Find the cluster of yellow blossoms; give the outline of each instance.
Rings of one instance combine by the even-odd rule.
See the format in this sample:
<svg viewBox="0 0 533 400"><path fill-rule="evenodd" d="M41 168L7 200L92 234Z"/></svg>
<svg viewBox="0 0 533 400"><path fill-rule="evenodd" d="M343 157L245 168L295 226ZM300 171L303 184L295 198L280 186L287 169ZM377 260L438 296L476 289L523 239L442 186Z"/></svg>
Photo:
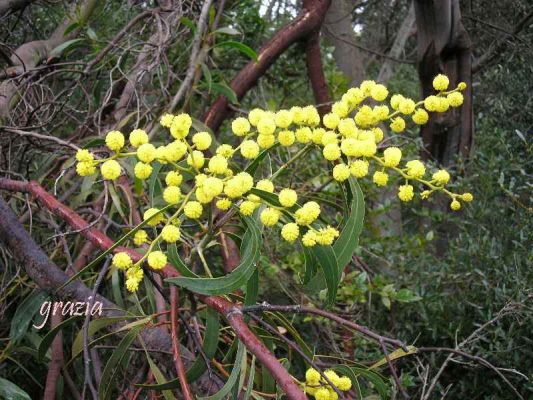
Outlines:
<svg viewBox="0 0 533 400"><path fill-rule="evenodd" d="M316 369L311 368L306 371L304 389L307 394L314 396L316 400L338 400L338 394L327 382ZM339 377L335 371L331 370L326 370L324 374L339 391L349 391L352 385L350 378L346 376Z"/></svg>
<svg viewBox="0 0 533 400"><path fill-rule="evenodd" d="M385 136L379 125L388 120L391 131L399 133L406 129L405 118L409 116L415 124L422 125L428 121L429 112L445 112L451 107L459 107L463 101L464 82L448 92L449 80L443 75L438 75L433 83L437 93L419 102L396 94L390 97L390 106L381 103L390 95L386 87L373 81L363 81L359 87L349 89L340 101L333 104L331 112L321 117L314 106L299 107L273 112L256 109L250 111L247 118L239 117L232 121L231 131L242 140L236 147L224 143L215 148L209 132L196 132L189 137L193 121L188 114L164 114L159 123L168 130L174 140L158 147L151 143L145 130L135 129L129 135L130 148L126 149L126 139L120 131L110 131L104 141L112 154L106 159L97 159L85 148L76 153L78 175L85 176L94 174L99 166L103 179L115 180L122 174L121 158L136 157L137 161L133 169L135 177L140 180L146 180L152 175L154 162L168 166L162 200L174 208L171 214L156 208L150 208L143 214L148 226L164 226L151 242L145 230L135 232L134 243L138 246L150 244L144 257L135 265L126 253L118 253L112 261L115 266L126 271L128 289L135 292L143 276L141 265L146 260L151 268L162 269L168 260L165 253L157 249L162 242L171 243L181 240L180 225L183 218L199 220L212 202L221 211L235 206L243 216L249 216L264 203L259 217L263 225L270 227L282 222L281 236L290 243L300 238L303 246L330 245L340 233L333 227L316 224L321 212L320 205L312 200L299 205L297 192L289 187L277 191L280 206L268 204L255 194L250 193L252 188L271 193L277 192L273 181L288 164L283 166L271 176L256 182L250 174L241 170L236 159L253 160L264 150L277 146L289 147L300 144L304 146L289 162L293 162L311 147L319 147L324 158L334 164L332 174L335 180L341 182L351 177L362 178L369 174L369 163L373 162L377 167L373 175L374 184L385 187L389 180L388 171L394 171L406 180L399 188L398 196L403 202L414 199L414 187L409 183L417 181L427 188L420 194L424 200L437 190L443 192L452 198L451 209L458 210L461 206L460 200L468 202L473 200L471 193L455 194L444 188L451 177L445 169L434 172L430 179L425 179L426 167L420 160L411 160L401 167L402 151L396 147L388 147L378 156L378 145Z"/></svg>

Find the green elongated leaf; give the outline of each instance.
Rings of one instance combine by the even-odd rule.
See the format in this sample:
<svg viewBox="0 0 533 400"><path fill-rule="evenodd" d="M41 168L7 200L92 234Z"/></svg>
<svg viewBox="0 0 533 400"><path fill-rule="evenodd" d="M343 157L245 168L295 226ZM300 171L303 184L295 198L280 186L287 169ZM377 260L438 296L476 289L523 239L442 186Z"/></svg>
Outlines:
<svg viewBox="0 0 533 400"><path fill-rule="evenodd" d="M38 350L38 357L39 361L43 361L48 349L51 345L55 337L59 331L63 329L78 320L80 320L84 317L75 315L63 321L52 329L44 336L39 345Z"/></svg>
<svg viewBox="0 0 533 400"><path fill-rule="evenodd" d="M280 145L276 142L273 146L260 152L258 156L247 166L246 165L245 172L246 172L253 176L255 173L258 167L263 160L269 153L271 151Z"/></svg>
<svg viewBox="0 0 533 400"><path fill-rule="evenodd" d="M233 368L228 379L220 391L215 394L211 396L203 397L198 397L199 400L223 400L229 394L233 387L237 383L241 370L242 360L246 355L245 346L239 341L237 353L234 364Z"/></svg>
<svg viewBox="0 0 533 400"><path fill-rule="evenodd" d="M250 279L247 284L245 297L244 304L246 306L255 304L257 300L258 295L259 283L259 276L257 268L253 273Z"/></svg>
<svg viewBox="0 0 533 400"><path fill-rule="evenodd" d="M246 45L240 42L229 40L231 41L226 41L216 44L215 48L216 47L227 47L232 48L237 50L251 59L252 59L257 62L258 58L257 54L253 49Z"/></svg>
<svg viewBox="0 0 533 400"><path fill-rule="evenodd" d="M100 399L104 400L109 399L114 385L116 377L119 371L119 365L126 355L129 347L136 338L143 326L139 326L134 328L127 333L113 352L106 365L103 371L98 391Z"/></svg>
<svg viewBox="0 0 533 400"><path fill-rule="evenodd" d="M33 318L38 312L44 302L48 299L48 295L43 291L35 291L28 295L18 307L11 321L10 334L9 333L10 340L14 343L16 343L23 338L31 324Z"/></svg>
<svg viewBox="0 0 533 400"><path fill-rule="evenodd" d="M248 400L252 392L253 387L254 383L255 371L255 356L253 356L252 359L250 370L246 391L244 395L243 400Z"/></svg>
<svg viewBox="0 0 533 400"><path fill-rule="evenodd" d="M305 273L303 279L303 283L307 285L316 274L317 270L316 265L317 263L313 253L308 247L302 246L305 262Z"/></svg>
<svg viewBox="0 0 533 400"><path fill-rule="evenodd" d="M346 188L349 189L350 196L347 197L351 200L349 214L345 220L339 236L333 245L333 249L336 255L340 272L341 272L350 261L359 243L359 237L362 231L365 211L365 205L362 191L356 179L350 178Z"/></svg>
<svg viewBox="0 0 533 400"><path fill-rule="evenodd" d="M76 44L84 40L85 39L79 38L75 39L72 39L65 42L61 44L55 48L49 53L49 57L52 58L58 57L65 51L69 48L73 47Z"/></svg>
<svg viewBox="0 0 533 400"><path fill-rule="evenodd" d="M195 278L200 277L187 267L179 255L176 244L174 243L167 247L168 251L168 255L170 263L177 269L180 274L186 277Z"/></svg>
<svg viewBox="0 0 533 400"><path fill-rule="evenodd" d="M236 94L233 89L226 84L224 83L220 83L212 82L211 85L211 89L217 93L218 93L226 97L230 102L235 104L239 104L239 102Z"/></svg>
<svg viewBox="0 0 533 400"><path fill-rule="evenodd" d="M312 251L318 263L322 268L328 291L326 305L329 306L335 302L337 290L340 280L341 275L339 269L336 256L332 246L319 246L313 246Z"/></svg>
<svg viewBox="0 0 533 400"><path fill-rule="evenodd" d="M153 361L146 350L145 348L145 351L150 368L157 382L162 385L166 383L168 383L160 370L157 366ZM175 400L174 396L170 390L163 390L163 396L164 396L166 400Z"/></svg>
<svg viewBox="0 0 533 400"><path fill-rule="evenodd" d="M274 379L268 369L262 366L261 371L261 390L266 393L275 393L276 389L276 383ZM263 339L265 345L272 353L274 349L273 340L267 337Z"/></svg>
<svg viewBox="0 0 533 400"><path fill-rule="evenodd" d="M346 365L339 365L332 368L336 371L342 374L348 376L352 380L352 384L355 388L359 388L359 383L357 378L360 377L371 383L378 393L383 400L388 399L389 390L386 379L379 374L371 370L359 367L350 367Z"/></svg>
<svg viewBox="0 0 533 400"><path fill-rule="evenodd" d="M236 29L229 27L223 27L214 31L213 34L217 34L236 35L240 35L241 33Z"/></svg>
<svg viewBox="0 0 533 400"><path fill-rule="evenodd" d="M196 26L192 20L185 16L180 18L180 23L188 27L194 34L196 31Z"/></svg>
<svg viewBox="0 0 533 400"><path fill-rule="evenodd" d="M205 63L202 63L201 66L202 72L206 82L208 88L208 92L212 91L211 90L212 82L213 82L212 75L209 69Z"/></svg>
<svg viewBox="0 0 533 400"><path fill-rule="evenodd" d="M31 397L23 390L15 384L5 379L0 378L0 398L4 399L13 400L31 400Z"/></svg>
<svg viewBox="0 0 533 400"><path fill-rule="evenodd" d="M359 382L356 375L353 370L349 367L345 365L338 365L333 368L335 371L345 376L349 377L352 383L352 388L356 393L356 398L359 399L363 399L363 395L360 388Z"/></svg>
<svg viewBox="0 0 533 400"><path fill-rule="evenodd" d="M204 353L209 360L213 358L218 347L218 341L220 326L220 322L218 313L211 309L207 309L206 314L206 327L202 349ZM201 376L207 368L207 366L201 354L194 362L187 372L187 377L190 382L192 382Z"/></svg>
<svg viewBox="0 0 533 400"><path fill-rule="evenodd" d="M117 210L119 214L123 219L127 219L125 212L124 212L121 204L120 199L113 185L108 185L109 194L110 194L112 201L113 204Z"/></svg>
<svg viewBox="0 0 533 400"><path fill-rule="evenodd" d="M249 217L244 217L243 220L247 227L243 240L241 248L241 263L230 273L222 277L212 278L201 278L181 277L165 279L168 282L180 286L197 293L208 295L220 295L229 293L244 285L250 279L256 268L256 263L259 258L259 252L261 237L256 221Z"/></svg>
<svg viewBox="0 0 533 400"><path fill-rule="evenodd" d="M299 345L301 349L309 358L313 358L314 354L305 341L287 318L283 314L279 313L272 313L268 314L275 323L274 327L275 326L283 326L292 337L295 342Z"/></svg>
<svg viewBox="0 0 533 400"><path fill-rule="evenodd" d="M161 194L162 190L161 185L158 178L159 171L161 170L162 166L159 162L155 162L153 166L153 168L149 181L149 189L150 203L153 207L154 202L154 198Z"/></svg>

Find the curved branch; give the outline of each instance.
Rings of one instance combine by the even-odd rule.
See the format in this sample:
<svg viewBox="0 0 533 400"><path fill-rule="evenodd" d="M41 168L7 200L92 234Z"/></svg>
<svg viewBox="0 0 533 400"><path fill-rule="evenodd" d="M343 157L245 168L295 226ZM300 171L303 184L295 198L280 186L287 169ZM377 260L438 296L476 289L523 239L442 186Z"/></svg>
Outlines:
<svg viewBox="0 0 533 400"><path fill-rule="evenodd" d="M318 110L321 116L329 112L331 108L331 99L323 69L320 47L320 34L317 29L306 42L306 60L307 72L313 91Z"/></svg>

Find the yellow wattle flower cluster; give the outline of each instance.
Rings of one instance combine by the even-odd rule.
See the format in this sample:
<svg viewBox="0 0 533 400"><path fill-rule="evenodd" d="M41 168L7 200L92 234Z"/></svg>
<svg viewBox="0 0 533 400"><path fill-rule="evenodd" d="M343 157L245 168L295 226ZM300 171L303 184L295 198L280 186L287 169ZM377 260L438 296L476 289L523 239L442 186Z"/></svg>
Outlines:
<svg viewBox="0 0 533 400"><path fill-rule="evenodd" d="M373 181L377 186L387 186L391 170L406 180L399 188L398 197L403 201L410 201L416 196L412 182L417 182L427 188L420 194L423 199L428 198L433 192L440 191L451 197L451 209L458 210L461 206L460 201L468 202L473 200L471 193L455 194L444 188L451 176L445 169L434 172L430 179L425 179L427 168L420 160L410 160L402 166L402 150L396 147L389 147L382 151L377 148L385 135L380 125L388 121L391 131L398 132L405 130L407 115L418 125L426 123L431 112L440 112L462 104L465 85L461 83L454 90L446 91L450 82L444 75L435 77L436 94L418 102L398 94L392 95L388 103L384 103L390 94L386 87L373 81L363 81L359 87L349 89L332 107L332 111L321 118L315 106L298 107L272 112L256 108L250 111L247 117L237 117L231 124L231 129L240 142L236 147L226 143L215 147L210 133L203 131L191 133L192 119L188 114L164 114L160 120L161 126L167 129L171 139L160 145L151 142L147 133L141 129L132 130L127 139L121 131L110 131L104 140L110 152L109 158L97 159L86 149L79 150L76 155L78 175L87 176L96 173L98 166L104 180L116 180L123 170L119 160L129 157L138 159L132 171L140 182L149 179L154 172L154 162L166 168L162 198L168 206L164 212L154 208L146 210L144 217L148 225L155 228L156 234L143 258L133 266L122 253L112 264L126 271L128 289L135 290L142 279L142 262L147 261L150 267L156 269L163 268L167 260L165 253L158 249L162 243L173 243L181 239L180 224L183 219L200 220L212 204L221 210L227 210L234 206L243 216L250 216L263 205L258 217L264 226L271 227L281 225L280 234L283 239L291 243L299 239L304 246L331 245L339 235L337 228L316 223L322 211L320 205L312 200L298 205L298 192L289 188L276 188L274 182L279 173L310 149L318 148L325 159L333 163L332 174L335 180L341 182L353 177L358 179L366 177L374 166ZM291 160L269 176L254 182L254 177L242 169L242 165L276 145L288 148L302 146ZM268 204L260 197L250 192L253 188L278 195L279 206ZM133 240L137 247L149 241L147 232L137 231Z"/></svg>
<svg viewBox="0 0 533 400"><path fill-rule="evenodd" d="M312 396L317 400L338 400L338 394L327 382L316 369L311 368L306 371L304 389L306 393ZM349 377L345 376L339 377L335 371L331 370L326 370L324 374L339 391L348 391L351 389L352 383Z"/></svg>

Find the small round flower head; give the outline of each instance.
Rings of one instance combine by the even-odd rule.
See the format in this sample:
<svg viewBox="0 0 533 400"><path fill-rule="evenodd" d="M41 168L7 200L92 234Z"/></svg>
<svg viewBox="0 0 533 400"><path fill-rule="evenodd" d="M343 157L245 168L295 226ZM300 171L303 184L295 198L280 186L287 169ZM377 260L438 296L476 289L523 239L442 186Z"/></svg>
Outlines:
<svg viewBox="0 0 533 400"><path fill-rule="evenodd" d="M373 176L373 181L376 185L381 187L387 185L389 177L387 173L379 171L376 171Z"/></svg>
<svg viewBox="0 0 533 400"><path fill-rule="evenodd" d="M194 134L192 138L192 142L196 145L196 149L199 150L205 150L209 148L212 142L212 140L211 135L207 132L199 132L195 134Z"/></svg>
<svg viewBox="0 0 533 400"><path fill-rule="evenodd" d="M187 146L182 140L176 140L163 147L162 155L165 161L172 162L176 162L180 160L187 152Z"/></svg>
<svg viewBox="0 0 533 400"><path fill-rule="evenodd" d="M76 166L76 172L81 176L88 176L93 174L96 172L96 168L93 162L78 162Z"/></svg>
<svg viewBox="0 0 533 400"><path fill-rule="evenodd" d="M432 175L432 178L438 186L443 186L449 182L450 178L450 174L445 170L439 170Z"/></svg>
<svg viewBox="0 0 533 400"><path fill-rule="evenodd" d="M338 130L341 134L342 135L346 137L354 137L357 133L357 128L353 119L349 118L343 118L345 119L341 119L337 127Z"/></svg>
<svg viewBox="0 0 533 400"><path fill-rule="evenodd" d="M404 98L400 101L398 109L401 113L405 115L409 115L413 113L415 109L415 103L412 99L406 98Z"/></svg>
<svg viewBox="0 0 533 400"><path fill-rule="evenodd" d="M275 142L275 136L273 135L259 134L257 137L257 142L260 148L265 149L267 149L273 146Z"/></svg>
<svg viewBox="0 0 533 400"><path fill-rule="evenodd" d="M402 185L399 187L398 196L401 201L407 202L412 200L414 196L414 189L412 185L406 184L407 185Z"/></svg>
<svg viewBox="0 0 533 400"><path fill-rule="evenodd" d="M461 204L458 200L454 199L450 204L450 208L454 211L456 211L460 210L461 206Z"/></svg>
<svg viewBox="0 0 533 400"><path fill-rule="evenodd" d="M311 247L316 245L317 241L317 235L315 231L309 230L303 235L302 240L302 244L306 247Z"/></svg>
<svg viewBox="0 0 533 400"><path fill-rule="evenodd" d="M386 99L388 95L388 91L386 87L381 84L377 84L371 89L370 94L373 99L377 101L382 101Z"/></svg>
<svg viewBox="0 0 533 400"><path fill-rule="evenodd" d="M424 175L426 170L424 165L421 161L417 160L412 160L406 163L407 172L407 175L412 178L417 179L422 178Z"/></svg>
<svg viewBox="0 0 533 400"><path fill-rule="evenodd" d="M433 80L433 86L435 90L439 91L443 91L447 89L449 85L449 81L448 77L442 74L438 74Z"/></svg>
<svg viewBox="0 0 533 400"><path fill-rule="evenodd" d="M383 140L384 136L383 130L382 129L378 127L374 127L373 129L372 127L372 132L374 135L374 141L377 143L381 142Z"/></svg>
<svg viewBox="0 0 533 400"><path fill-rule="evenodd" d="M388 119L389 113L389 109L387 105L378 105L380 106L375 106L373 109L373 113L376 120L379 121L383 121L387 119Z"/></svg>
<svg viewBox="0 0 533 400"><path fill-rule="evenodd" d="M155 270L159 270L163 268L164 268L167 263L167 257L163 252L159 251L152 251L148 256L147 260L150 267Z"/></svg>
<svg viewBox="0 0 533 400"><path fill-rule="evenodd" d="M175 171L171 171L167 173L165 178L165 182L167 186L180 186L183 180L183 177L179 172Z"/></svg>
<svg viewBox="0 0 533 400"><path fill-rule="evenodd" d="M172 136L176 139L183 139L187 136L192 125L192 119L187 113L183 113L176 116L174 116L170 127L170 132Z"/></svg>
<svg viewBox="0 0 533 400"><path fill-rule="evenodd" d="M292 243L293 242L299 237L299 228L297 224L295 223L288 223L283 226L281 231L281 235L283 239L287 241Z"/></svg>
<svg viewBox="0 0 533 400"><path fill-rule="evenodd" d="M142 162L137 162L134 168L134 173L137 178L141 180L144 180L149 178L152 172L152 168L150 164L146 164Z"/></svg>
<svg viewBox="0 0 533 400"><path fill-rule="evenodd" d="M232 121L232 132L237 136L243 136L247 134L250 130L250 125L249 121L245 118L241 117L239 117Z"/></svg>
<svg viewBox="0 0 533 400"><path fill-rule="evenodd" d="M203 211L203 207L201 203L197 201L189 201L184 207L184 215L191 219L198 219L201 215Z"/></svg>
<svg viewBox="0 0 533 400"><path fill-rule="evenodd" d="M166 128L170 128L172 124L174 117L175 116L169 113L165 113L167 114L163 114L160 119L160 125Z"/></svg>
<svg viewBox="0 0 533 400"><path fill-rule="evenodd" d="M370 140L366 140L360 141L360 152L362 156L366 157L370 157L374 155L377 151L377 147L375 141L372 139L368 139Z"/></svg>
<svg viewBox="0 0 533 400"><path fill-rule="evenodd" d="M447 97L437 97L436 107L435 111L442 113L447 111L448 110L450 105L448 100Z"/></svg>
<svg viewBox="0 0 533 400"><path fill-rule="evenodd" d="M404 131L406 126L405 121L403 118L399 117L395 117L392 121L390 125L391 130L397 133Z"/></svg>
<svg viewBox="0 0 533 400"><path fill-rule="evenodd" d="M284 207L291 207L295 204L296 204L298 197L296 191L286 188L287 189L282 189L279 194L279 200L280 204Z"/></svg>
<svg viewBox="0 0 533 400"><path fill-rule="evenodd" d="M323 155L327 160L332 161L339 159L341 156L341 151L338 145L333 143L332 143L325 145L325 146L323 150Z"/></svg>
<svg viewBox="0 0 533 400"><path fill-rule="evenodd" d="M366 127L372 125L374 121L374 116L372 108L366 105L364 105L359 109L354 118L357 125L361 127Z"/></svg>
<svg viewBox="0 0 533 400"><path fill-rule="evenodd" d="M222 193L224 186L223 182L221 179L214 177L209 177L207 178L206 178L202 186L202 188L206 195L212 198L216 197L217 196Z"/></svg>
<svg viewBox="0 0 533 400"><path fill-rule="evenodd" d="M125 284L128 291L131 292L136 292L138 289L140 282L140 280L132 278L128 279L127 278Z"/></svg>
<svg viewBox="0 0 533 400"><path fill-rule="evenodd" d="M160 146L156 148L156 154L155 159L162 164L167 164L167 151L166 146Z"/></svg>
<svg viewBox="0 0 533 400"><path fill-rule="evenodd" d="M326 133L325 129L321 128L316 128L312 130L311 137L311 141L316 144L319 145L322 143L322 139L325 133Z"/></svg>
<svg viewBox="0 0 533 400"><path fill-rule="evenodd" d="M314 396L316 400L330 400L330 392L327 388L323 387L319 388L318 388L315 393Z"/></svg>
<svg viewBox="0 0 533 400"><path fill-rule="evenodd" d="M350 164L350 172L353 176L357 178L361 178L365 177L368 173L368 167L369 165L367 161L363 160L356 160Z"/></svg>
<svg viewBox="0 0 533 400"><path fill-rule="evenodd" d="M143 278L144 274L143 270L138 266L137 266L129 268L126 272L126 286L128 290L128 291L133 292L137 290L139 285Z"/></svg>
<svg viewBox="0 0 533 400"><path fill-rule="evenodd" d="M180 232L179 228L173 225L168 224L162 229L161 234L161 236L164 241L169 243L173 243L180 239Z"/></svg>
<svg viewBox="0 0 533 400"><path fill-rule="evenodd" d="M179 187L177 186L168 186L163 192L163 199L169 204L177 204L180 202L181 198L181 191Z"/></svg>
<svg viewBox="0 0 533 400"><path fill-rule="evenodd" d="M316 240L318 244L323 245L331 245L335 239L339 236L339 234L338 230L330 226L328 226L328 227L320 229L316 237Z"/></svg>
<svg viewBox="0 0 533 400"><path fill-rule="evenodd" d="M404 98L401 94L395 94L391 97L390 102L391 107L395 110L398 110L400 105L400 104Z"/></svg>
<svg viewBox="0 0 533 400"><path fill-rule="evenodd" d="M241 154L244 158L251 159L256 158L259 153L259 147L257 143L255 141L251 140L246 140L241 143L241 147L240 150Z"/></svg>
<svg viewBox="0 0 533 400"><path fill-rule="evenodd" d="M460 82L457 87L458 87L459 90L465 90L467 88L467 84L464 82Z"/></svg>
<svg viewBox="0 0 533 400"><path fill-rule="evenodd" d="M412 118L413 122L418 125L423 125L427 123L429 118L429 116L425 109L419 108L413 113Z"/></svg>
<svg viewBox="0 0 533 400"><path fill-rule="evenodd" d="M260 120L257 126L257 130L259 134L266 135L273 135L276 129L276 125L274 119L270 115L266 114Z"/></svg>
<svg viewBox="0 0 533 400"><path fill-rule="evenodd" d="M147 134L144 130L140 129L136 129L131 132L129 136L129 140L132 146L136 148L146 143L148 143L149 139L148 135Z"/></svg>
<svg viewBox="0 0 533 400"><path fill-rule="evenodd" d="M336 115L340 118L344 118L349 114L350 110L349 106L346 102L342 101L340 102L335 102L332 106L332 113Z"/></svg>
<svg viewBox="0 0 533 400"><path fill-rule="evenodd" d="M140 246L148 241L148 236L145 230L138 230L135 234L133 240L133 241L136 246Z"/></svg>
<svg viewBox="0 0 533 400"><path fill-rule="evenodd" d="M313 368L309 368L306 372L305 377L307 385L308 384L314 386L318 385L321 377L320 373L315 369Z"/></svg>
<svg viewBox="0 0 533 400"><path fill-rule="evenodd" d="M474 196L470 193L468 192L461 195L461 199L465 202L469 202L473 201Z"/></svg>
<svg viewBox="0 0 533 400"><path fill-rule="evenodd" d="M315 201L311 201L304 204L302 208L298 209L295 213L295 222L299 225L309 225L317 219L320 214L320 206Z"/></svg>
<svg viewBox="0 0 533 400"><path fill-rule="evenodd" d="M245 216L249 216L253 214L258 205L258 203L249 200L245 200L240 204L239 209L240 213Z"/></svg>
<svg viewBox="0 0 533 400"><path fill-rule="evenodd" d="M402 153L400 149L396 147L390 147L386 149L385 149L383 154L384 156L384 165L387 167L396 167L400 162L402 155Z"/></svg>
<svg viewBox="0 0 533 400"><path fill-rule="evenodd" d="M232 203L228 198L225 198L217 200L215 204L217 208L224 211L229 209L231 207Z"/></svg>
<svg viewBox="0 0 533 400"><path fill-rule="evenodd" d="M299 127L295 132L295 137L298 142L304 144L309 142L311 138L312 132L310 128L308 127Z"/></svg>
<svg viewBox="0 0 533 400"><path fill-rule="evenodd" d="M86 149L78 149L75 157L77 161L82 162L90 162L94 161L94 157L92 153L91 153Z"/></svg>
<svg viewBox="0 0 533 400"><path fill-rule="evenodd" d="M256 187L257 189L261 190L271 193L275 192L274 191L274 185L271 180L266 179L264 179L257 182Z"/></svg>
<svg viewBox="0 0 533 400"><path fill-rule="evenodd" d="M145 163L150 163L155 159L156 155L156 149L153 145L149 143L145 143L140 146L137 150L137 158L141 161Z"/></svg>
<svg viewBox="0 0 533 400"><path fill-rule="evenodd" d="M333 113L329 113L323 116L323 123L325 127L332 130L336 129L340 121L340 117L337 114Z"/></svg>
<svg viewBox="0 0 533 400"><path fill-rule="evenodd" d="M333 144L337 145L338 141L338 135L334 132L336 131L326 131L322 136L321 140L321 144L324 146L328 145L329 144Z"/></svg>
<svg viewBox="0 0 533 400"><path fill-rule="evenodd" d="M353 138L346 138L348 139L343 139L341 142L341 149L342 153L350 157L359 156L361 155L360 150L359 141Z"/></svg>
<svg viewBox="0 0 533 400"><path fill-rule="evenodd" d="M109 149L117 152L124 146L125 140L124 135L119 131L114 130L116 131L110 131L106 136L105 141L106 145Z"/></svg>
<svg viewBox="0 0 533 400"><path fill-rule="evenodd" d="M287 147L292 145L295 141L295 136L293 132L289 130L283 130L278 133L278 140L281 145Z"/></svg>
<svg viewBox="0 0 533 400"><path fill-rule="evenodd" d="M209 160L208 167L209 171L215 174L224 174L226 171L228 167L228 162L226 158L220 155L215 155Z"/></svg>
<svg viewBox="0 0 533 400"><path fill-rule="evenodd" d="M370 96L372 91L375 87L376 86L376 82L372 80L364 80L366 81L362 81L359 87L361 89L365 96Z"/></svg>
<svg viewBox="0 0 533 400"><path fill-rule="evenodd" d="M427 110L431 112L435 112L437 109L439 101L439 99L437 96L431 95L424 99L424 106L426 109Z"/></svg>
<svg viewBox="0 0 533 400"><path fill-rule="evenodd" d="M201 151L195 150L192 153L188 155L187 160L187 164L194 167L194 168L199 169L204 165L205 161L204 155Z"/></svg>
<svg viewBox="0 0 533 400"><path fill-rule="evenodd" d="M288 128L291 124L293 119L293 117L292 113L288 110L279 110L275 115L275 124L279 127L283 129L284 129Z"/></svg>
<svg viewBox="0 0 533 400"><path fill-rule="evenodd" d="M269 207L263 210L260 215L260 219L264 226L271 226L276 225L278 221L280 216L280 212L278 210Z"/></svg>
<svg viewBox="0 0 533 400"><path fill-rule="evenodd" d="M150 226L155 226L161 222L164 218L164 217L163 213L160 213L160 210L156 208L149 208L144 212L143 216L143 220L146 221L149 219L151 219L146 223ZM153 218L151 217L154 216Z"/></svg>
<svg viewBox="0 0 533 400"><path fill-rule="evenodd" d="M303 108L298 106L293 106L290 110L293 116L293 122L298 125L301 125L305 123L305 116Z"/></svg>
<svg viewBox="0 0 533 400"><path fill-rule="evenodd" d="M462 105L464 101L464 97L463 97L462 93L458 92L453 92L447 95L447 99L451 107L458 107Z"/></svg>
<svg viewBox="0 0 533 400"><path fill-rule="evenodd" d="M350 167L347 165L342 163L337 165L333 168L333 178L337 181L341 182L344 181L350 177Z"/></svg>
<svg viewBox="0 0 533 400"><path fill-rule="evenodd" d="M224 157L227 159L231 157L232 157L233 154L235 150L234 151L233 147L227 144L221 144L216 150L216 154Z"/></svg>
<svg viewBox="0 0 533 400"><path fill-rule="evenodd" d="M101 166L101 172L104 179L109 180L113 180L117 179L120 175L121 173L121 169L120 165L117 161L113 160L106 160Z"/></svg>
<svg viewBox="0 0 533 400"><path fill-rule="evenodd" d="M265 112L264 110L257 108L255 108L250 111L248 115L248 119L251 125L256 126L257 126L260 120L264 114Z"/></svg>
<svg viewBox="0 0 533 400"><path fill-rule="evenodd" d="M332 370L326 370L324 373L324 374L336 387L340 378L336 372ZM321 378L324 383L326 382L325 379Z"/></svg>
<svg viewBox="0 0 533 400"><path fill-rule="evenodd" d="M352 386L352 382L350 378L346 376L343 376L339 378L339 379L336 386L337 386L339 390L344 391L348 391L350 390Z"/></svg>
<svg viewBox="0 0 533 400"><path fill-rule="evenodd" d="M127 253L123 252L119 252L113 256L112 265L120 269L127 269L133 265L132 259L131 258Z"/></svg>

